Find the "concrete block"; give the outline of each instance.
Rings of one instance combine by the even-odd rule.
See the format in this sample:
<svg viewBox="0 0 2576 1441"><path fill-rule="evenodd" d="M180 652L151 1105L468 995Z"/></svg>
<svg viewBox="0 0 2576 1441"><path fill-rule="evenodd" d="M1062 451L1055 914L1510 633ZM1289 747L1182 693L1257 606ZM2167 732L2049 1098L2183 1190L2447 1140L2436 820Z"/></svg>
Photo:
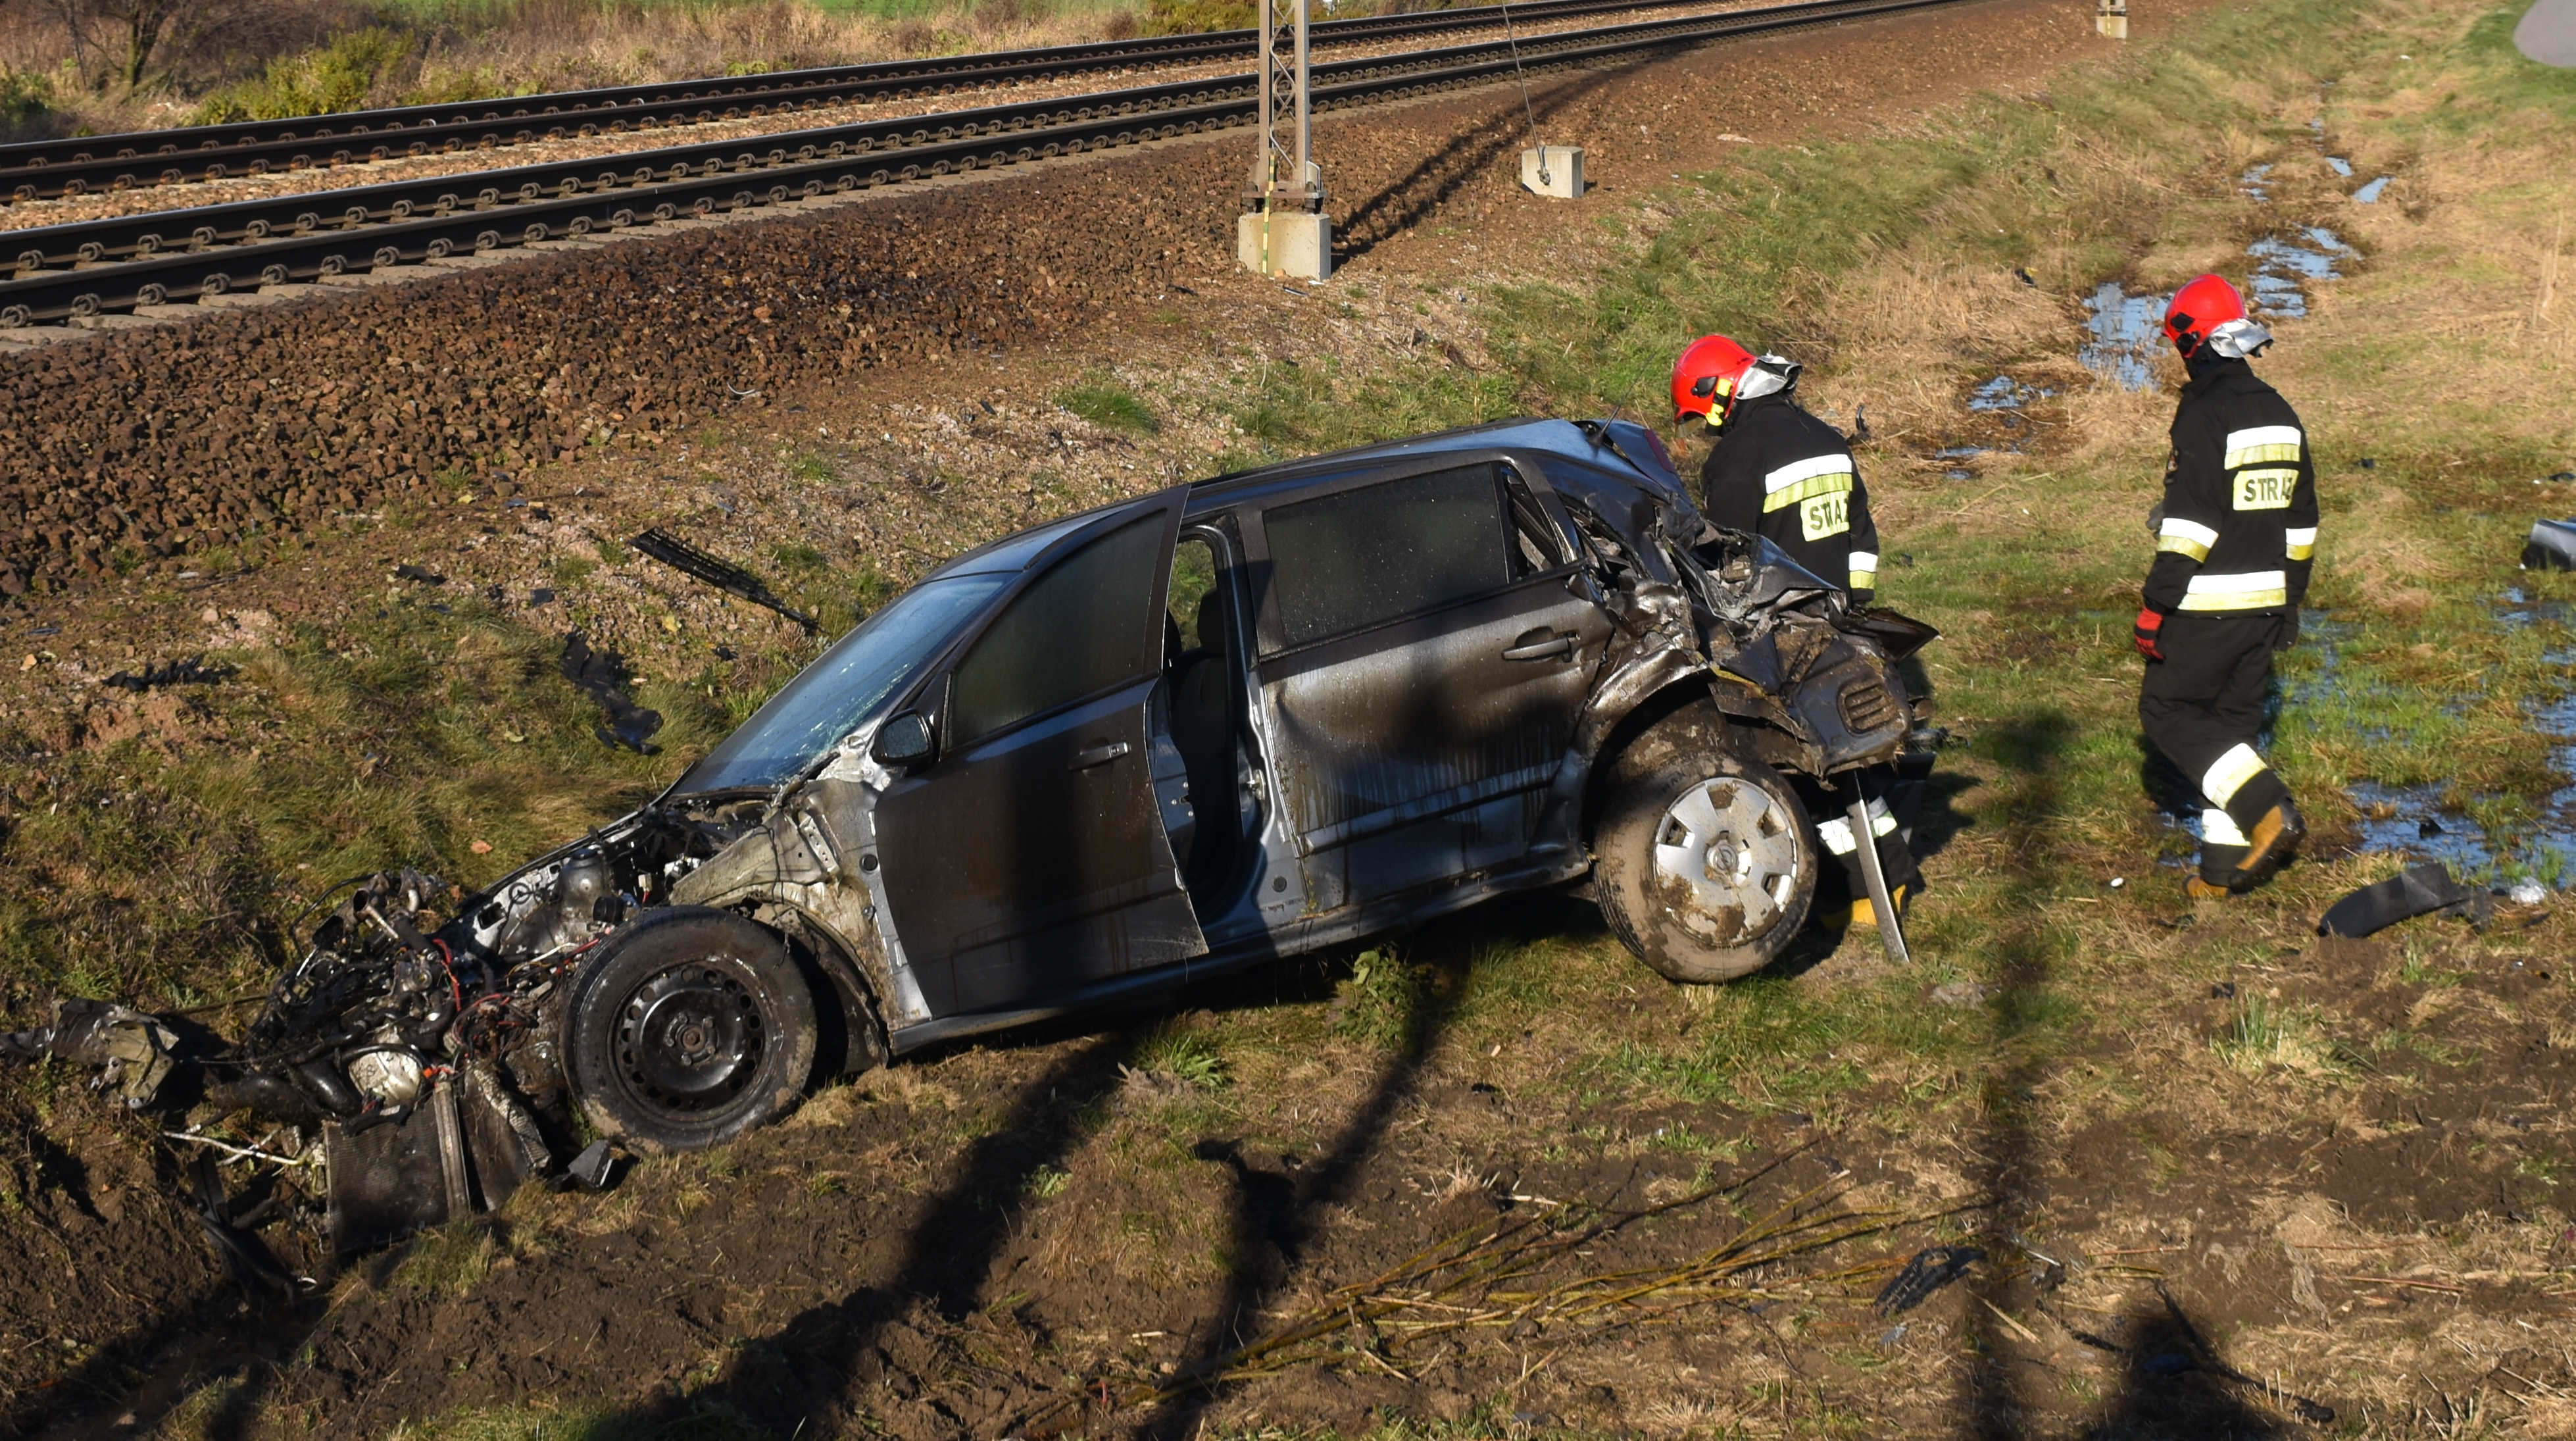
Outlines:
<svg viewBox="0 0 2576 1441"><path fill-rule="evenodd" d="M1332 268L1330 219L1328 215L1278 210L1242 214L1238 218L1238 258L1246 268L1275 277L1318 281L1328 278Z"/></svg>
<svg viewBox="0 0 2576 1441"><path fill-rule="evenodd" d="M1580 147L1558 146L1537 146L1520 151L1521 181L1523 187L1543 197L1576 200L1584 194L1584 150Z"/></svg>
<svg viewBox="0 0 2576 1441"><path fill-rule="evenodd" d="M2097 32L2104 37L2121 40L2128 38L2126 0L2098 0L2096 22Z"/></svg>

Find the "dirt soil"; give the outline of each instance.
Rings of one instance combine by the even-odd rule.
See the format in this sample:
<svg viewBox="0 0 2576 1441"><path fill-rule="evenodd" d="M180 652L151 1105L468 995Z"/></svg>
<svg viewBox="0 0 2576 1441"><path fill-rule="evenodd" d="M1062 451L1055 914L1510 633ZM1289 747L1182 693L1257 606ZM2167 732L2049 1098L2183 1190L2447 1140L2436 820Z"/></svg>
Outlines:
<svg viewBox="0 0 2576 1441"><path fill-rule="evenodd" d="M0 1180L0 1428L36 1436L385 1434L463 1412L547 1410L611 1436L746 1421L782 1434L956 1436L1459 1422L1475 1434L1775 1431L2274 1437L2379 1425L2338 1390L2364 1369L2413 1365L2453 1392L2490 1382L2524 1398L2529 1435L2576 1423L2566 1295L2549 1288L2576 1229L2533 1247L2535 1222L2563 1216L2560 1115L2576 1057L2561 926L2520 913L2484 934L2427 922L2392 944L2321 942L2258 911L2181 924L2133 999L2186 1021L2152 1034L2086 1033L1988 1074L1939 1068L1871 1076L1828 1109L1777 1101L1752 1071L1634 1103L1602 1072L1601 1035L1679 1046L1706 1023L1699 1003L1621 958L1580 903L1538 897L1434 927L1354 971L1346 957L1188 994L1178 1014L1111 1018L914 1059L818 1096L787 1124L706 1156L641 1161L605 1196L526 1191L503 1213L362 1262L301 1298L239 1293L198 1234L178 1163L64 1075L7 1094ZM419 563L542 621L558 613L673 674L761 619L630 558L541 603L559 560L656 521L738 555L793 538L897 580L1013 525L1174 480L1244 437L1195 420L1145 446L1047 402L1071 378L1240 347L1238 367L1431 347L1476 362L1461 286L1543 274L1603 243L1511 184L1521 105L1506 89L1327 119L1318 129L1349 254L1330 288L1278 287L1231 268L1233 144L1183 144L670 239L545 255L449 278L62 345L0 363L22 422L2 444L35 519L7 554L54 590L6 601L8 707L76 745L150 726L194 744L184 703L104 689L106 673L369 604L396 563ZM1999 0L1965 10L1732 46L1535 87L1544 129L1583 139L1603 195L1636 197L1736 145L1887 127L1975 87L2029 90L2097 45L2084 7ZM2031 1102L2084 1092L2089 1060L2178 1079L2171 1108L2044 1138ZM1512 1227L1500 1245L1535 1266L1543 1240L1581 1237L1536 1271L1452 1289L1386 1277L1450 1241ZM2256 999L2341 1056L2286 1094L2212 1057L2290 1043L2245 1024ZM2038 818L2024 831L1951 831L1954 862L2052 872ZM1908 1309L1872 1304L1910 1256L1956 1244L1960 1273ZM1826 938L1795 980L1816 988L1886 972L1867 938ZM1985 1016L2009 997L1961 982L1921 990L1928 1025ZM1852 1120L1968 1090L1939 1126ZM1238 1345L1306 1327L1316 1339L1291 1357L1236 1358ZM1619 1299L1537 1313L1531 1294ZM285 1263L323 1271L275 1225Z"/></svg>

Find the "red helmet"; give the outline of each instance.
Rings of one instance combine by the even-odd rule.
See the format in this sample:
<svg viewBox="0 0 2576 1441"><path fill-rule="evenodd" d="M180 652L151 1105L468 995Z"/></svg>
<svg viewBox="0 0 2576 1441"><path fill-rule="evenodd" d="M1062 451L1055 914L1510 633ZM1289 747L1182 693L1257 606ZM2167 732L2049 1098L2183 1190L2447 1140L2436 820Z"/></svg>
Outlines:
<svg viewBox="0 0 2576 1441"><path fill-rule="evenodd" d="M2212 352L2228 359L2256 354L2272 340L2268 332L2250 319L2240 294L2224 278L2206 273L2179 289L2169 304L2163 323L2163 332L2185 359L2194 356L2206 343Z"/></svg>
<svg viewBox="0 0 2576 1441"><path fill-rule="evenodd" d="M1723 335L1708 335L1691 342L1676 360L1672 377L1672 395L1677 423L1694 414L1708 417L1712 427L1723 422L1737 400L1786 389L1795 380L1799 367L1776 356L1757 356Z"/></svg>

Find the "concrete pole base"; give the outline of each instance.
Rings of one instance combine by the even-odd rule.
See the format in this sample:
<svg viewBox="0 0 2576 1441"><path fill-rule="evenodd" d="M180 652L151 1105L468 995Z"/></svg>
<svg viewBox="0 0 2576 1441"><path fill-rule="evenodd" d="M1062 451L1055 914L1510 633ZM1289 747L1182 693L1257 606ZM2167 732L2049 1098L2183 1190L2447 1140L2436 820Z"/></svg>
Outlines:
<svg viewBox="0 0 2576 1441"><path fill-rule="evenodd" d="M2122 40L2128 39L2126 0L2101 0L2097 9L2096 27L2099 34L2107 38Z"/></svg>
<svg viewBox="0 0 2576 1441"><path fill-rule="evenodd" d="M1332 270L1331 225L1329 215L1288 210L1269 210L1238 215L1238 259L1250 271L1279 278L1318 281L1328 278Z"/></svg>
<svg viewBox="0 0 2576 1441"><path fill-rule="evenodd" d="M1521 185L1533 193L1547 198L1578 199L1585 193L1584 150L1580 147L1558 146L1537 146L1520 151Z"/></svg>

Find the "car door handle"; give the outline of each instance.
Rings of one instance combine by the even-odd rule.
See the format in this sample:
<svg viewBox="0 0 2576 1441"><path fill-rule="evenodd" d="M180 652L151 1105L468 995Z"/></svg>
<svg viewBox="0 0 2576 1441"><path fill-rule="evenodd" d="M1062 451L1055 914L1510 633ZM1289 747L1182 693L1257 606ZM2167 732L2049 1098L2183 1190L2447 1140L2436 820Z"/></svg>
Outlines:
<svg viewBox="0 0 2576 1441"><path fill-rule="evenodd" d="M1094 745L1076 753L1069 766L1070 770L1088 769L1117 759L1129 754L1131 747L1127 741L1111 741Z"/></svg>
<svg viewBox="0 0 2576 1441"><path fill-rule="evenodd" d="M1556 633L1541 629L1529 632L1520 637L1515 645L1501 652L1503 658L1510 661L1536 661L1565 656L1573 651L1576 637L1570 633Z"/></svg>

